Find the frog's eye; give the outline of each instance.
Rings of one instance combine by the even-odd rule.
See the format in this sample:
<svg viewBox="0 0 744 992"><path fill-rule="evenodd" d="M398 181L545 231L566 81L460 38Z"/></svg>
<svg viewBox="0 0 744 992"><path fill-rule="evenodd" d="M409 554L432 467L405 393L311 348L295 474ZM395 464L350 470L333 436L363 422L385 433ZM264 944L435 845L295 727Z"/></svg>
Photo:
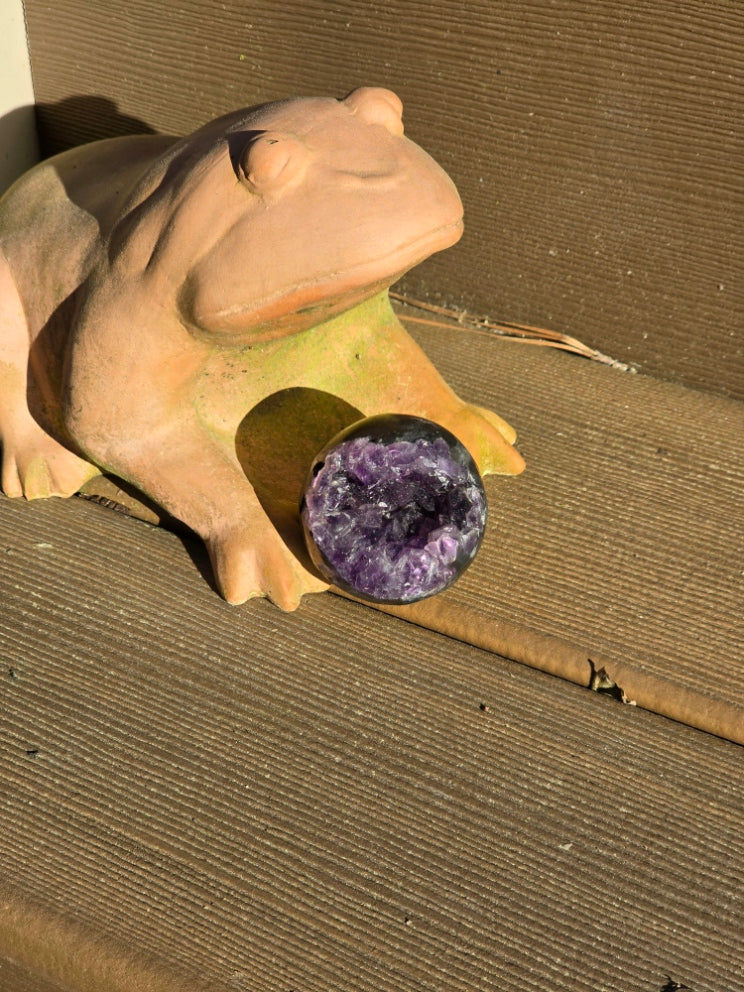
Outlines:
<svg viewBox="0 0 744 992"><path fill-rule="evenodd" d="M307 158L306 148L294 136L278 132L266 131L256 134L247 145L240 158L240 172L254 191L259 193L268 192L288 184L303 172Z"/></svg>
<svg viewBox="0 0 744 992"><path fill-rule="evenodd" d="M394 136L399 136L403 134L402 103L399 97L391 91L386 89L373 87L364 87L354 90L342 100L354 114L366 123L382 125Z"/></svg>

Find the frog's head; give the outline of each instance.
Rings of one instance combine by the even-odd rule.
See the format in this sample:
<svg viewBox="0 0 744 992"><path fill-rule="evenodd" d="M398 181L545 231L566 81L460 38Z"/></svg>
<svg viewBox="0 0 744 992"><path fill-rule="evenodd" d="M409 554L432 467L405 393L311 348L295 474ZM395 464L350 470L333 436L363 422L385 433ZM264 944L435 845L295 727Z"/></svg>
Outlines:
<svg viewBox="0 0 744 992"><path fill-rule="evenodd" d="M302 99L270 104L250 112L239 112L207 127L201 140L209 139L210 154L198 161L189 195L198 199L196 209L180 197L188 223L171 225L172 236L199 239L179 292L180 317L198 333L224 335L225 341L257 341L305 330L379 292L432 253L456 243L462 232L462 204L453 183L430 156L403 135L402 104L396 95L382 88L357 88L344 99Z"/></svg>

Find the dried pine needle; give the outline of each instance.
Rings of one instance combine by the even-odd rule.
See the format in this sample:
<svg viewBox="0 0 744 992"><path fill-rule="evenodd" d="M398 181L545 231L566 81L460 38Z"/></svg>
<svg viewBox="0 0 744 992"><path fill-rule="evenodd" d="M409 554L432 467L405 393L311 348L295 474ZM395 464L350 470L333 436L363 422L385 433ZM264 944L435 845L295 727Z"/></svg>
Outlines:
<svg viewBox="0 0 744 992"><path fill-rule="evenodd" d="M466 330L487 333L534 345L551 347L570 352L601 363L622 371L635 372L633 367L610 357L572 337L552 330L510 322L494 322L486 318L476 317L456 308L446 308L408 297L394 292L390 292L391 299L412 308L421 310L454 320ZM421 317L416 317L406 314L400 319L432 326L448 327L452 324Z"/></svg>

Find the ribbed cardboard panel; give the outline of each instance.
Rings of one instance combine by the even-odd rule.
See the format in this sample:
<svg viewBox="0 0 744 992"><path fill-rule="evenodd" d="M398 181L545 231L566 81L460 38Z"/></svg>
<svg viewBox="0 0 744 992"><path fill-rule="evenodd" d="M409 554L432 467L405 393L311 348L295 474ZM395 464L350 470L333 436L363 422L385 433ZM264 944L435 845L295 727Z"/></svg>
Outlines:
<svg viewBox="0 0 744 992"><path fill-rule="evenodd" d="M486 479L492 515L484 545L473 567L459 585L431 602L385 610L442 633L587 686L609 688L627 701L744 745L741 650L744 645L744 588L739 580L744 525L743 466L738 447L744 428L744 406L589 363L452 324L420 324L405 310L403 318L463 395L498 408L526 430L519 443L528 454L528 471L518 479ZM286 481L304 478L311 455L297 451L294 465L291 446L284 445L286 459L253 477L267 507L300 501L300 485ZM158 516L111 481L98 477L86 486L87 493L125 501L132 512L157 522ZM318 422L318 448L338 429L335 420L324 433ZM274 429L288 431L293 420L288 416ZM303 544L298 525L291 538L295 546Z"/></svg>
<svg viewBox="0 0 744 992"><path fill-rule="evenodd" d="M399 92L405 104L407 132L446 166L464 197L467 233L458 247L416 269L405 283L413 294L449 302L495 318L526 322L587 338L590 344L655 375L742 397L742 228L734 206L742 197L741 142L735 122L741 115L741 88L736 86L744 37L738 5L692 1L672 8L659 0L640 0L630 7L585 0L548 4L540 0L469 1L432 6L419 0L364 0L334 5L314 0L163 3L159 0L54 0L25 0L34 83L46 151L98 137L150 128L173 134L187 133L214 116L243 105L300 95L341 96L357 85L384 85Z"/></svg>
<svg viewBox="0 0 744 992"><path fill-rule="evenodd" d="M123 958L116 982L92 949L106 943L150 954L218 990L505 990L660 988L667 972L699 992L744 988L739 941L744 881L740 747L619 704L332 596L312 597L297 614L283 615L264 601L231 610L212 595L176 536L78 502L25 505L2 501L2 621L2 861L4 878L72 921L91 941L66 945L65 973L86 989L140 988Z"/></svg>
<svg viewBox="0 0 744 992"><path fill-rule="evenodd" d="M489 617L511 620L615 658L708 695L741 705L744 698L744 585L740 573L744 559L744 460L740 451L744 429L744 405L614 370L551 350L506 342L461 329L410 327L440 369L463 396L496 409L516 427L528 469L517 479L489 479L490 524L483 550L461 581L444 596L454 604L467 604Z"/></svg>
<svg viewBox="0 0 744 992"><path fill-rule="evenodd" d="M488 478L490 521L482 551L462 581L435 601L389 610L422 625L587 686L597 683L646 708L744 745L744 669L740 660L744 646L744 585L740 582L744 527L744 464L738 447L744 432L744 405L617 371L561 353L450 324L421 324L405 309L402 317L463 396L496 408L518 426L529 469L518 479ZM85 488L119 499L129 499L115 484L98 478ZM275 501L291 499L276 470ZM308 465L281 465L294 478L303 479ZM265 499L271 491L271 479L264 472L259 481ZM158 517L134 501L130 507L146 519ZM317 445L337 430L330 426Z"/></svg>
<svg viewBox="0 0 744 992"><path fill-rule="evenodd" d="M57 984L50 984L37 975L30 973L24 968L19 968L7 961L0 959L0 988L5 992L66 992Z"/></svg>
<svg viewBox="0 0 744 992"><path fill-rule="evenodd" d="M211 988L223 992L391 992L419 989L439 992L662 989L668 974L697 992L744 990L741 949L744 878L742 748L336 597L310 597L290 616L261 601L230 609L212 593L203 551L173 534L77 500L24 504L0 499L0 692L0 860L3 878L52 936L56 955L40 959L39 942L22 940L8 912L0 932L3 953L20 948L71 989ZM735 505L726 445L738 436L739 407L542 350L461 336L463 331L426 330L421 337L456 387L514 420L530 468L521 479L489 482L493 505L491 544L452 594L555 633L590 639L609 652L625 651L708 690L740 692L736 631L719 632L715 618L737 617ZM663 564L677 557L684 580Z"/></svg>

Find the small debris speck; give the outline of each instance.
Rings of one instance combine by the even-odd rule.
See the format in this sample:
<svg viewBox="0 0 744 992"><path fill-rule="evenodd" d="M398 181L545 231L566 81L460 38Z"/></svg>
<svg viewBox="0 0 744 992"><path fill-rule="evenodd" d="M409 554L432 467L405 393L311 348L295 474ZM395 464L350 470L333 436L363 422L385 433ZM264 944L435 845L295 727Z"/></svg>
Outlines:
<svg viewBox="0 0 744 992"><path fill-rule="evenodd" d="M689 986L675 981L671 976L667 975L667 982L661 987L660 992L680 992L680 990L688 990L688 992L692 992Z"/></svg>

